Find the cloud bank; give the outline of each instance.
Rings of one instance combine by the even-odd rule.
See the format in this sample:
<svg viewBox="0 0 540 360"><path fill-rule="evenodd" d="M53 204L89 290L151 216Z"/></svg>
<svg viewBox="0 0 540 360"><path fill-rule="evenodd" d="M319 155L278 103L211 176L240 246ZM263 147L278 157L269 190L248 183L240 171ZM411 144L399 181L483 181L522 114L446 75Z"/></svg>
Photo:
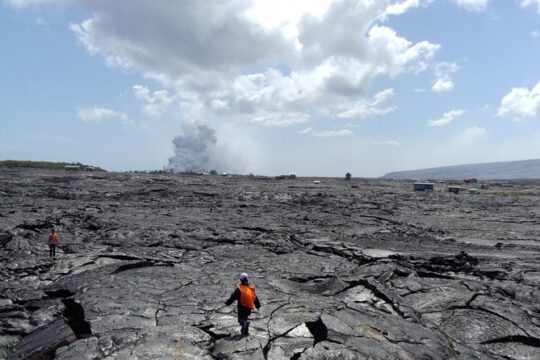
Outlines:
<svg viewBox="0 0 540 360"><path fill-rule="evenodd" d="M301 1L289 11L278 12L280 5L287 6L290 2L274 1L272 6L266 1L228 0L188 1L141 0L108 2L99 0L88 0L79 2L92 16L78 24L72 24L71 28L90 53L102 55L108 65L140 71L147 77L157 80L169 93L151 93L136 88L136 96L149 105L153 103L155 107L145 107L145 113L156 115L160 113L159 107L175 97L191 99L192 113L199 113L200 118L228 117L254 124L270 126L286 126L305 122L321 114L339 114L343 117L365 116L366 96L374 79L382 76L394 77L404 73L423 71L441 46L426 41L412 42L401 36L385 24L386 17L428 3L424 1L383 1L363 2L351 0ZM262 15L266 10L274 13Z"/></svg>
<svg viewBox="0 0 540 360"><path fill-rule="evenodd" d="M391 0L369 1L345 0L300 0L293 2L282 0L183 0L179 1L157 0L153 1L137 0L127 1L77 0L78 4L88 12L88 18L69 27L90 53L102 57L107 65L141 73L146 78L155 80L163 88L153 91L143 85L133 86L133 96L141 102L143 114L152 118L160 118L166 114L174 116L182 123L198 123L216 131L213 136L219 139L221 123L234 124L238 127L255 126L289 126L306 123L314 119L347 119L351 121L385 115L396 109L389 103L394 95L394 89L381 90L372 95L372 83L379 77L393 78L407 73L414 74L428 70L441 45L425 41L411 42L387 25L386 19L429 4L428 0ZM193 166L206 167L217 156L216 152L204 150L204 158L194 159L180 144L200 144L203 134L209 134L201 129L184 131L175 140L174 164L181 168ZM327 138L354 135L350 129L311 131L312 136ZM212 142L206 142L208 150L213 147ZM186 155L185 164L178 159Z"/></svg>

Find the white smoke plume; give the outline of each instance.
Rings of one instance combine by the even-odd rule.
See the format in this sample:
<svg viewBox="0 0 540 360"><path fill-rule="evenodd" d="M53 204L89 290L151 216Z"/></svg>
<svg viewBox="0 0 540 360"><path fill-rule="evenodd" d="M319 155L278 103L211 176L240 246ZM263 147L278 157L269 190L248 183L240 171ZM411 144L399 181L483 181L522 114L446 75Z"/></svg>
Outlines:
<svg viewBox="0 0 540 360"><path fill-rule="evenodd" d="M199 172L209 170L210 164L210 160L215 149L217 139L215 135L215 130L204 125L195 125L193 126L184 126L183 134L176 136L173 140L175 154L169 160L169 168L175 171L190 171Z"/></svg>
<svg viewBox="0 0 540 360"><path fill-rule="evenodd" d="M173 139L174 149L174 156L170 157L168 168L176 172L206 172L211 170L215 170L219 172L232 172L241 173L246 171L246 166L245 159L235 151L229 147L219 142L216 134L216 130L204 124L198 124L190 123L183 126L182 133Z"/></svg>

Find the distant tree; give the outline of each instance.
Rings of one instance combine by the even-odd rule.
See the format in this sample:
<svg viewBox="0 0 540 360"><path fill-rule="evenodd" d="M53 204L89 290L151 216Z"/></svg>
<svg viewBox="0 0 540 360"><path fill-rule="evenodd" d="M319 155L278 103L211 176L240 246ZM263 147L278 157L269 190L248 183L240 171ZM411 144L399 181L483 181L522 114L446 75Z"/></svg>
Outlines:
<svg viewBox="0 0 540 360"><path fill-rule="evenodd" d="M350 181L352 176L350 173L346 173L345 178L346 181Z"/></svg>
<svg viewBox="0 0 540 360"><path fill-rule="evenodd" d="M209 174L212 175L217 175L217 171L215 169L211 169L213 170L210 170Z"/></svg>

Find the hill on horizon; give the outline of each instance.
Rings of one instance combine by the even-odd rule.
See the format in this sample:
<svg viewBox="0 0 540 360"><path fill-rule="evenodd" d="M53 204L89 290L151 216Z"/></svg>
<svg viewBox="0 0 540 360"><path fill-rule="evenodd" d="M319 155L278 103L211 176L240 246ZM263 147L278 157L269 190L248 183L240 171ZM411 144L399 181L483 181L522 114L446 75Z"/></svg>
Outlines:
<svg viewBox="0 0 540 360"><path fill-rule="evenodd" d="M100 167L87 165L79 162L57 162L45 161L13 160L0 160L0 168L8 168L12 169L23 168L37 169L58 170L64 170L66 166L79 166L83 170L89 170L106 171Z"/></svg>
<svg viewBox="0 0 540 360"><path fill-rule="evenodd" d="M531 159L533 160L510 161L470 164L466 164L405 171L397 171L388 173L381 177L384 179L456 179L472 178L483 179L531 179L540 178L540 159Z"/></svg>

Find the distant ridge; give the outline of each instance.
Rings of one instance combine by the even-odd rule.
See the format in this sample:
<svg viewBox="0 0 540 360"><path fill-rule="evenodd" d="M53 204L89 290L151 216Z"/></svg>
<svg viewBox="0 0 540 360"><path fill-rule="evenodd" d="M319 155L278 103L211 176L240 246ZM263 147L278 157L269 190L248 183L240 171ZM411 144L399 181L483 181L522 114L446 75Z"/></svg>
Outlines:
<svg viewBox="0 0 540 360"><path fill-rule="evenodd" d="M460 179L468 178L487 179L535 179L540 178L540 159L533 160L511 161L460 165L440 167L416 170L391 172L384 175L382 178L387 179Z"/></svg>
<svg viewBox="0 0 540 360"><path fill-rule="evenodd" d="M0 168L10 168L14 169L19 168L42 169L53 170L63 170L67 166L78 166L82 170L89 170L106 171L98 167L84 164L78 162L74 163L62 162L36 161L30 161L8 160L2 160L0 163Z"/></svg>

